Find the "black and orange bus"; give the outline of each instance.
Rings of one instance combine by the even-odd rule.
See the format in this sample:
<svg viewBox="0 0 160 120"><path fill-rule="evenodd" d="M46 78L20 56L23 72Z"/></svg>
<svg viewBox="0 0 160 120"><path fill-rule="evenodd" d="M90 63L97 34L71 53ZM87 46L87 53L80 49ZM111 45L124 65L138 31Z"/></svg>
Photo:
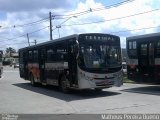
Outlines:
<svg viewBox="0 0 160 120"><path fill-rule="evenodd" d="M19 50L20 76L21 77L27 80L30 80L32 85L36 85L38 83L45 85L52 85L59 86L64 92L70 89L90 89L101 90L104 88L108 88L115 85L120 87L122 84L122 71L121 54L120 39L118 36L106 34L94 33L88 33L86 34L78 34L65 37L50 41L24 48Z"/></svg>
<svg viewBox="0 0 160 120"><path fill-rule="evenodd" d="M127 48L128 59L127 60L127 70L128 78L137 82L141 82L145 83L149 82L150 83L160 83L160 33L154 33L152 34L140 35L138 36L128 37L126 42Z"/></svg>

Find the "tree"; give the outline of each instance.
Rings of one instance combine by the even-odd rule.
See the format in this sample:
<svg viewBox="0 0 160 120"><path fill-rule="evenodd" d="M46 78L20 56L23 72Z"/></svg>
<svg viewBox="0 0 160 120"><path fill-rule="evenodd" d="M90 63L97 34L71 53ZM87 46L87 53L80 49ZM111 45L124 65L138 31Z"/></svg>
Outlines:
<svg viewBox="0 0 160 120"><path fill-rule="evenodd" d="M13 53L16 53L16 50L14 48L10 47L8 48L6 48L6 55L10 57L11 57L12 52Z"/></svg>

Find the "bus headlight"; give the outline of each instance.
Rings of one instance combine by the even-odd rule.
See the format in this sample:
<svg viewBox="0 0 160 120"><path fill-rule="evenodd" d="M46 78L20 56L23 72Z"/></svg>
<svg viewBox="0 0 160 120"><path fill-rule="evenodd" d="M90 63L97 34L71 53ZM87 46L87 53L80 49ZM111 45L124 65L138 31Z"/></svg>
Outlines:
<svg viewBox="0 0 160 120"><path fill-rule="evenodd" d="M136 72L139 72L139 70L140 69L136 68Z"/></svg>
<svg viewBox="0 0 160 120"><path fill-rule="evenodd" d="M94 79L92 77L86 76L85 79L88 80L92 81Z"/></svg>

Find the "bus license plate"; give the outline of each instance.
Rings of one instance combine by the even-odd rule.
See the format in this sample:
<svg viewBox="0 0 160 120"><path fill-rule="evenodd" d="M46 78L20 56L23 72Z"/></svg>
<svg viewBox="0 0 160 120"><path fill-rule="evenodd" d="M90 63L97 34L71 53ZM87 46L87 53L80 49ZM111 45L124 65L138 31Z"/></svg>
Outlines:
<svg viewBox="0 0 160 120"><path fill-rule="evenodd" d="M107 85L109 83L108 80L107 81L103 81L101 82L103 85Z"/></svg>

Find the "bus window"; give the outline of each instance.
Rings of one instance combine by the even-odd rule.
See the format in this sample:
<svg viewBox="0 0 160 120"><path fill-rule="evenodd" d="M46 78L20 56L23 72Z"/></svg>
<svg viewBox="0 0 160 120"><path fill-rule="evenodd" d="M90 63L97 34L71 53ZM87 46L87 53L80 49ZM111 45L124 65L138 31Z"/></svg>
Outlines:
<svg viewBox="0 0 160 120"><path fill-rule="evenodd" d="M57 55L56 56L58 61L63 61L67 60L67 49L65 45L66 44L59 44L58 46L57 44L56 53Z"/></svg>
<svg viewBox="0 0 160 120"><path fill-rule="evenodd" d="M149 43L149 65L154 65L154 43Z"/></svg>
<svg viewBox="0 0 160 120"><path fill-rule="evenodd" d="M54 53L52 49L48 49L47 52L47 61L53 61L54 57L53 59L53 53Z"/></svg>
<svg viewBox="0 0 160 120"><path fill-rule="evenodd" d="M129 49L132 49L132 42L129 42Z"/></svg>
<svg viewBox="0 0 160 120"><path fill-rule="evenodd" d="M47 59L46 58L46 51L43 47L43 49L41 49L40 55L40 59L43 60Z"/></svg>
<svg viewBox="0 0 160 120"><path fill-rule="evenodd" d="M141 44L141 55L146 56L147 56L147 44Z"/></svg>
<svg viewBox="0 0 160 120"><path fill-rule="evenodd" d="M137 49L136 42L137 41L133 41L133 49Z"/></svg>
<svg viewBox="0 0 160 120"><path fill-rule="evenodd" d="M157 57L160 57L160 39L157 44L156 52L157 51L156 53Z"/></svg>
<svg viewBox="0 0 160 120"><path fill-rule="evenodd" d="M33 53L33 60L34 62L38 61L38 50L34 50Z"/></svg>
<svg viewBox="0 0 160 120"><path fill-rule="evenodd" d="M20 57L19 58L20 63L23 63L24 59L23 54L25 53L21 52L19 54Z"/></svg>
<svg viewBox="0 0 160 120"><path fill-rule="evenodd" d="M29 61L32 61L32 56L33 58L32 52L33 51L29 51Z"/></svg>
<svg viewBox="0 0 160 120"><path fill-rule="evenodd" d="M128 56L132 58L136 58L137 56L137 45L136 41L129 41L128 44Z"/></svg>

